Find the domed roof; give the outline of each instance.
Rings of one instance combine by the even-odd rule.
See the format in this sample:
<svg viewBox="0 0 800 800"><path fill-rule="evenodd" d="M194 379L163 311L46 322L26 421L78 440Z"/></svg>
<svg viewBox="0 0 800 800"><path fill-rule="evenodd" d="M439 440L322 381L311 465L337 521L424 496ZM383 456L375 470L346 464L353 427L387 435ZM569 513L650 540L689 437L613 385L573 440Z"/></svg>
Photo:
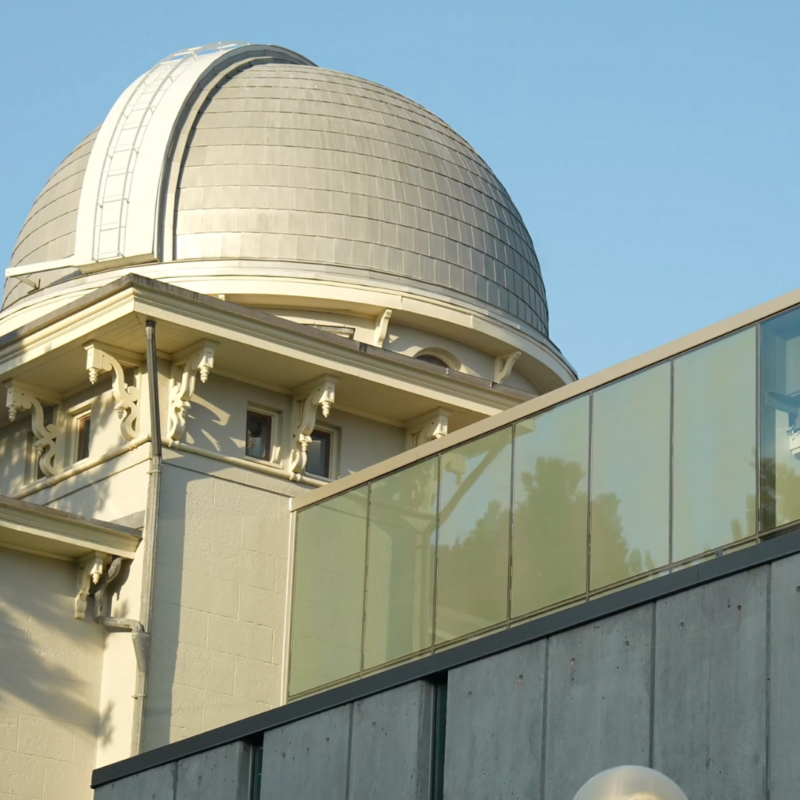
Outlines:
<svg viewBox="0 0 800 800"><path fill-rule="evenodd" d="M167 58L126 89L103 123L63 162L40 195L22 229L8 272L4 307L42 301L37 298L99 285L94 274L115 275L130 269L189 288L271 304L280 294L286 307L306 307L327 299L327 287L338 286L340 307L350 299L365 314L382 305L432 320L445 320L495 338L499 354L515 347L553 364L549 367L569 380L572 370L548 338L548 313L544 285L530 235L504 186L468 143L434 114L402 95L370 81L318 67L300 55L276 46L224 44L184 51Z"/></svg>
<svg viewBox="0 0 800 800"><path fill-rule="evenodd" d="M317 67L255 64L232 75L215 89L196 119L179 177L175 238L176 259L223 258L266 259L348 267L392 274L394 279L424 282L464 294L517 317L547 335L547 309L544 287L531 239L517 210L501 183L468 143L437 117L402 95L366 80Z"/></svg>

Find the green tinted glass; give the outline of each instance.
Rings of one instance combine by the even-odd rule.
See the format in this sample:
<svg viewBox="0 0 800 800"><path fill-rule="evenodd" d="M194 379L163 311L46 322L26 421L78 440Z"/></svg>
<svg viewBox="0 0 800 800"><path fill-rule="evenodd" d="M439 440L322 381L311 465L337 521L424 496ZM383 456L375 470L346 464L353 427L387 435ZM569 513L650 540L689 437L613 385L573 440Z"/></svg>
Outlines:
<svg viewBox="0 0 800 800"><path fill-rule="evenodd" d="M670 364L663 364L596 391L593 397L591 480L591 588L596 589L666 564L669 558L670 380Z"/></svg>
<svg viewBox="0 0 800 800"><path fill-rule="evenodd" d="M514 504L512 546L512 616L526 614L582 593L586 590L588 506L589 398L582 397L532 418L519 422L515 428L514 467Z"/></svg>
<svg viewBox="0 0 800 800"><path fill-rule="evenodd" d="M467 443L442 454L441 461L436 622L436 641L440 642L471 633L506 619L507 611L509 534L510 530L511 452L512 430L508 427L482 438Z"/></svg>
<svg viewBox="0 0 800 800"><path fill-rule="evenodd" d="M674 359L673 505L673 560L678 561L755 534L756 348L755 328L750 328Z"/></svg>
<svg viewBox="0 0 800 800"><path fill-rule="evenodd" d="M359 672L361 663L361 653L368 487L363 486L301 511L297 514L292 622L290 681L290 694L295 694Z"/></svg>
<svg viewBox="0 0 800 800"><path fill-rule="evenodd" d="M800 309L796 309L761 324L760 390L761 428L760 480L761 484L761 528L765 531L800 519Z"/></svg>
<svg viewBox="0 0 800 800"><path fill-rule="evenodd" d="M433 591L435 563L435 535L438 477L438 459L433 458L371 483L364 666L368 668L414 653L432 644Z"/></svg>

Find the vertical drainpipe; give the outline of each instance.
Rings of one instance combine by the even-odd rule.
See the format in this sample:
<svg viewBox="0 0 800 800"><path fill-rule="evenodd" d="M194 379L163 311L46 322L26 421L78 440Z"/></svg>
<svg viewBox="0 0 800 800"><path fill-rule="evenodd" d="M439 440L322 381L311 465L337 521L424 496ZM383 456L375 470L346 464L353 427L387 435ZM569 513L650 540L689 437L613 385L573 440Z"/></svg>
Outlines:
<svg viewBox="0 0 800 800"><path fill-rule="evenodd" d="M149 398L151 451L144 524L144 546L140 619L146 631L151 630L152 600L156 559L157 532L162 468L162 445L158 385L157 351L156 344L156 322L149 319L146 323L146 360L148 380ZM131 755L135 755L142 751L143 729L148 673L140 668L137 672L131 748Z"/></svg>

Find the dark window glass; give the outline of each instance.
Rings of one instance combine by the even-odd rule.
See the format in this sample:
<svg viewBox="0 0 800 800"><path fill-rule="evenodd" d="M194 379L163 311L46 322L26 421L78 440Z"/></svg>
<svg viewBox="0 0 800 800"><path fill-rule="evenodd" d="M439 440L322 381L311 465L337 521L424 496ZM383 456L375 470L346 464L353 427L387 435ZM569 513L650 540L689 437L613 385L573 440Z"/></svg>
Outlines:
<svg viewBox="0 0 800 800"><path fill-rule="evenodd" d="M800 519L800 310L794 310L761 324L760 394L761 426L760 480L761 484L761 530L766 531Z"/></svg>
<svg viewBox="0 0 800 800"><path fill-rule="evenodd" d="M77 420L77 441L76 460L80 461L88 458L89 454L91 430L91 415L85 415Z"/></svg>
<svg viewBox="0 0 800 800"><path fill-rule="evenodd" d="M445 368L449 368L449 365L443 360L434 355L430 354L423 354L414 357L418 360Z"/></svg>
<svg viewBox="0 0 800 800"><path fill-rule="evenodd" d="M307 457L306 472L312 475L328 478L331 476L331 449L332 433L319 430L314 430L311 435L311 441L308 446Z"/></svg>
<svg viewBox="0 0 800 800"><path fill-rule="evenodd" d="M272 416L255 412L248 410L246 422L246 456L264 460L271 460L272 452Z"/></svg>

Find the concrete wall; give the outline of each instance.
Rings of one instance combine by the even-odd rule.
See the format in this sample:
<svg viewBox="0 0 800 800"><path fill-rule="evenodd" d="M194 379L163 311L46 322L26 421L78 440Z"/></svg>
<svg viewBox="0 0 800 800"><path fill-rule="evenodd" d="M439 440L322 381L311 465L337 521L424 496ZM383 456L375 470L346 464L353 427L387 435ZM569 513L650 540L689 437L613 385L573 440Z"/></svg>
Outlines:
<svg viewBox="0 0 800 800"><path fill-rule="evenodd" d="M100 787L95 793L95 800L250 800L251 762L251 748L243 743L234 743L221 748L184 759L177 762L143 772L129 778Z"/></svg>
<svg viewBox="0 0 800 800"><path fill-rule="evenodd" d="M570 800L587 780L604 769L624 764L651 765L676 781L691 800L796 800L800 783L800 668L800 555L716 581L449 671L448 675L443 797L447 800ZM262 798L301 797L305 800L355 800L430 797L434 686L419 681L265 732Z"/></svg>
<svg viewBox="0 0 800 800"><path fill-rule="evenodd" d="M103 630L90 619L74 619L74 601L76 590L76 566L69 563L0 547L0 798L34 798L38 800L88 800L91 796L90 779L95 760L97 740L113 734L113 707L99 713L103 657Z"/></svg>
<svg viewBox="0 0 800 800"><path fill-rule="evenodd" d="M283 651L289 556L289 497L305 490L292 483L193 455L168 452L163 473L156 559L149 686L145 718L145 746L146 750L263 711L282 702Z"/></svg>

